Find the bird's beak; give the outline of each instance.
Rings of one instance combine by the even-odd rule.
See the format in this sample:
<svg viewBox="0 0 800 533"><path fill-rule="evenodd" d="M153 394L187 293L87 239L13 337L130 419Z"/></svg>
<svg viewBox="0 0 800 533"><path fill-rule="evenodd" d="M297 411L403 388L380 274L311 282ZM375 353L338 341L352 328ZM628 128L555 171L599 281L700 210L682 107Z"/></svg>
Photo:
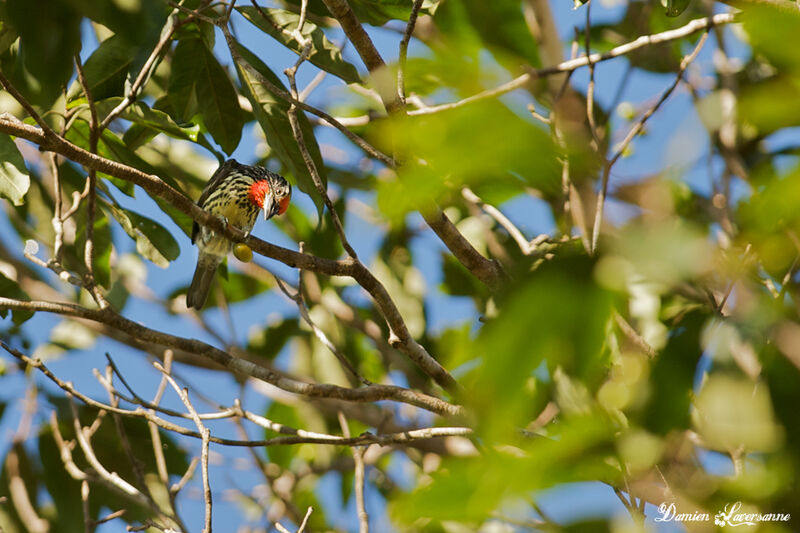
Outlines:
<svg viewBox="0 0 800 533"><path fill-rule="evenodd" d="M273 200L273 196L271 193L267 193L264 199L263 206L264 220L268 219L272 216Z"/></svg>

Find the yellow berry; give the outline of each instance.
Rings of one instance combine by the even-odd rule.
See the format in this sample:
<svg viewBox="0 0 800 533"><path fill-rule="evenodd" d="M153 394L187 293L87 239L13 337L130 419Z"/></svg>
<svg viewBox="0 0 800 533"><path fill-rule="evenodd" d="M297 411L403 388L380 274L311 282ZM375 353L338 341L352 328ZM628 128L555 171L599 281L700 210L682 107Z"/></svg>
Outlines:
<svg viewBox="0 0 800 533"><path fill-rule="evenodd" d="M233 248L233 253L236 258L240 261L246 263L252 261L253 254L251 248L245 244L241 243L236 243Z"/></svg>

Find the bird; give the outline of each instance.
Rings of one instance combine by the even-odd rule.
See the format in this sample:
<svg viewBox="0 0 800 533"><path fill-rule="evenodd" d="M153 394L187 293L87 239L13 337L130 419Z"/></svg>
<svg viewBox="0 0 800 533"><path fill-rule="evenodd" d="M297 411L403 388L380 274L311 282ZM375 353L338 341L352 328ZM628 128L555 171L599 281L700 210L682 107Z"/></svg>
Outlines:
<svg viewBox="0 0 800 533"><path fill-rule="evenodd" d="M242 164L230 158L219 167L208 182L196 203L199 207L217 216L227 223L249 234L261 211L265 220L286 212L290 203L292 190L291 186L284 177L261 166L254 166ZM201 309L205 303L218 266L232 249L233 243L224 236L207 227L202 227L194 221L191 238L192 243L197 245L199 250L196 268L186 296L187 308Z"/></svg>

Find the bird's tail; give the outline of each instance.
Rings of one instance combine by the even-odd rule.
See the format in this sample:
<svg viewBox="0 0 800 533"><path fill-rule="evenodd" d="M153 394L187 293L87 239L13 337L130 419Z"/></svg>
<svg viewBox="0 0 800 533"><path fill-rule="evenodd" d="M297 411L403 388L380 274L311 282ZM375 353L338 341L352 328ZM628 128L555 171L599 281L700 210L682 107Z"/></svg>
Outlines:
<svg viewBox="0 0 800 533"><path fill-rule="evenodd" d="M211 284L214 279L218 265L220 264L222 258L217 256L201 252L198 257L198 261L191 284L186 295L186 303L189 308L195 307L198 311L204 306L210 289Z"/></svg>

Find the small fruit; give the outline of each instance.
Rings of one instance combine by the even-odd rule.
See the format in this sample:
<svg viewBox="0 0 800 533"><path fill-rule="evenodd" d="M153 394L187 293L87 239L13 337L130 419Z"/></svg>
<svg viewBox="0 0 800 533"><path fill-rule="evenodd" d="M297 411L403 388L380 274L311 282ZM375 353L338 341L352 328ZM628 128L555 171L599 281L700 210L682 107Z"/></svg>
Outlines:
<svg viewBox="0 0 800 533"><path fill-rule="evenodd" d="M251 248L245 244L241 243L236 243L233 248L233 253L236 258L240 261L246 263L252 261L253 255Z"/></svg>

